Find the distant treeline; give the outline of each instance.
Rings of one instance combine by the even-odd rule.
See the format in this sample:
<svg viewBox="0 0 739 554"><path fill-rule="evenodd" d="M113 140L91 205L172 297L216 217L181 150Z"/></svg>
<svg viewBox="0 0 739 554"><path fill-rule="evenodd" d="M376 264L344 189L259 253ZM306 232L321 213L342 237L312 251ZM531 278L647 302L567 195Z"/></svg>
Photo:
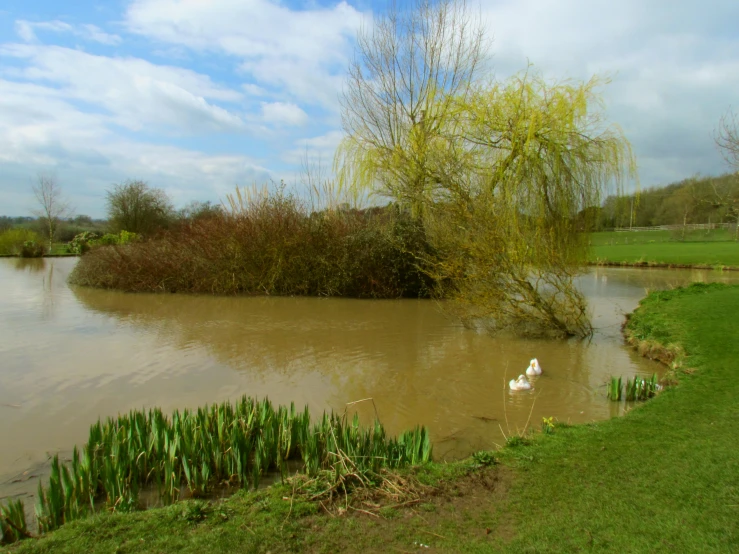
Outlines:
<svg viewBox="0 0 739 554"><path fill-rule="evenodd" d="M694 223L736 223L739 215L739 174L729 173L713 177L694 177L662 187L653 187L643 190L639 193L626 196L608 196L599 211L595 220L597 230L632 226L637 227L666 225L678 225Z"/></svg>
<svg viewBox="0 0 739 554"><path fill-rule="evenodd" d="M86 215L76 215L76 216L60 220L54 239L56 242L69 242L78 234L86 232L91 232L102 234L108 231L108 221L103 219L94 219ZM23 229L34 232L42 236L48 233L44 218L23 216L16 217L8 216L0 216L0 232L12 229Z"/></svg>

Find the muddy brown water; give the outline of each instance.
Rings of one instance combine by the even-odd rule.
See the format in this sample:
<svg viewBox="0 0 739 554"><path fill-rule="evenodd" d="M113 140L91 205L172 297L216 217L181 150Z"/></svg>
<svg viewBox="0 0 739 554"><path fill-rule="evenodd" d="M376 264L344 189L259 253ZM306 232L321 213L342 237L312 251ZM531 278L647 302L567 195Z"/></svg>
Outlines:
<svg viewBox="0 0 739 554"><path fill-rule="evenodd" d="M343 411L347 403L373 397L380 418L391 434L422 423L430 428L436 459L450 459L502 444L504 435L531 425L538 428L543 416L576 423L615 417L624 407L607 401L605 385L610 376L661 373L660 365L641 358L624 345L619 331L625 313L633 310L646 290L676 286L694 281L739 282L739 273L706 271L602 268L591 270L579 280L592 308L596 333L590 342L496 338L465 328L446 318L435 302L422 300L361 300L309 298L262 298L134 294L70 287L66 280L77 260L65 258L37 260L0 259L0 498L33 494L50 453L68 454L74 444L83 444L93 421L137 408L161 407L165 412L238 398L244 394L285 404L308 405L316 416L325 410ZM545 373L534 381L534 391L511 393L504 384L524 371L531 357L538 357ZM375 412L370 402L355 407L367 422Z"/></svg>

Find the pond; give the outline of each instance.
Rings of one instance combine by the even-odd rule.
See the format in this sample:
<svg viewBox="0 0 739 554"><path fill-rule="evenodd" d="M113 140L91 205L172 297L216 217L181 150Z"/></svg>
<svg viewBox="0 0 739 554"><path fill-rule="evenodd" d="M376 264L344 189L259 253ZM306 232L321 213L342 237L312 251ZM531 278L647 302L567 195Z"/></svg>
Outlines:
<svg viewBox="0 0 739 554"><path fill-rule="evenodd" d="M531 425L538 428L543 416L574 424L617 416L625 408L606 399L606 384L611 375L629 376L663 371L659 364L641 358L623 343L619 326L648 290L701 281L739 282L739 273L678 270L594 268L580 278L580 286L588 297L597 331L591 341L496 338L470 330L446 318L436 302L425 300L361 300L314 298L228 297L134 294L70 287L66 280L77 260L52 258L39 260L0 259L0 498L33 494L49 453L68 454L74 444L84 444L91 422L136 408L160 406L165 412L238 398L244 394L284 404L308 405L315 416L326 410L343 411L348 403L372 397L380 418L391 434L422 423L430 429L436 459L449 459L501 445L505 435ZM538 358L545 373L535 381L533 391L511 393L505 384L524 371L532 357ZM375 412L371 401L351 406L368 422Z"/></svg>

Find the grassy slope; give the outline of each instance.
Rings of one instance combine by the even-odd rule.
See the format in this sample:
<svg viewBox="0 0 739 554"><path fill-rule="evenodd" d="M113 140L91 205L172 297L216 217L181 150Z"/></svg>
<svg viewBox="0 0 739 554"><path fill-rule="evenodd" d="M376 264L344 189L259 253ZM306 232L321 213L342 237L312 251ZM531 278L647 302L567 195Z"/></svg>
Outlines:
<svg viewBox="0 0 739 554"><path fill-rule="evenodd" d="M630 321L630 327L639 338L682 344L696 373L680 376L680 386L669 390L620 419L571 429L551 438L539 447L510 452L521 460L521 478L513 491L511 507L519 516L519 533L510 547L512 551L569 552L593 548L621 552L727 552L739 550L739 431L737 424L739 383L734 374L739 351L739 334L735 315L739 306L739 287L695 286L689 288L650 295ZM525 456L534 456L535 462L528 461Z"/></svg>
<svg viewBox="0 0 739 554"><path fill-rule="evenodd" d="M441 492L410 508L383 510L384 520L352 512L346 517L332 517L315 513L321 508L312 503L282 500L291 495L289 489L278 487L255 494L241 494L214 508L202 522L192 521L197 514L190 504L130 515L105 515L66 526L43 540L23 543L18 552L102 552L347 551L416 551L415 541L446 551L572 552L583 551L641 552L730 552L739 550L739 408L739 381L734 376L739 347L736 315L739 311L739 287L703 285L650 295L629 322L637 337L683 345L694 373L680 374L680 386L670 389L622 418L583 426L558 428L554 435L538 435L531 445L505 449L501 454L503 465L490 472L470 472L469 464L433 465L425 479L444 479Z"/></svg>
<svg viewBox="0 0 739 554"><path fill-rule="evenodd" d="M648 232L622 232L618 233L604 232L591 234L591 261L625 262L629 263L640 262L667 263L666 264L739 266L739 244L724 231L713 231L711 235L707 235L703 232L695 232L688 235L685 242L671 241L671 234L667 231L652 231Z"/></svg>

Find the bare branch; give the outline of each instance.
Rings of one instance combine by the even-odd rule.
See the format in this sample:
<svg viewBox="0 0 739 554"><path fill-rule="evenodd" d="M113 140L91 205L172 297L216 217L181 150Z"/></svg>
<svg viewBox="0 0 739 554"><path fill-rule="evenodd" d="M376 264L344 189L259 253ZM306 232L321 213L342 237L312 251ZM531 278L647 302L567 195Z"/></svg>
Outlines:
<svg viewBox="0 0 739 554"><path fill-rule="evenodd" d="M47 232L49 244L48 247L50 252L61 219L65 218L70 216L73 210L68 201L64 198L62 190L55 176L51 174L38 173L37 183L31 186L39 208L32 212L44 222L44 226Z"/></svg>
<svg viewBox="0 0 739 554"><path fill-rule="evenodd" d="M720 118L719 126L714 135L714 139L724 158L734 169L739 171L739 116L730 109Z"/></svg>

